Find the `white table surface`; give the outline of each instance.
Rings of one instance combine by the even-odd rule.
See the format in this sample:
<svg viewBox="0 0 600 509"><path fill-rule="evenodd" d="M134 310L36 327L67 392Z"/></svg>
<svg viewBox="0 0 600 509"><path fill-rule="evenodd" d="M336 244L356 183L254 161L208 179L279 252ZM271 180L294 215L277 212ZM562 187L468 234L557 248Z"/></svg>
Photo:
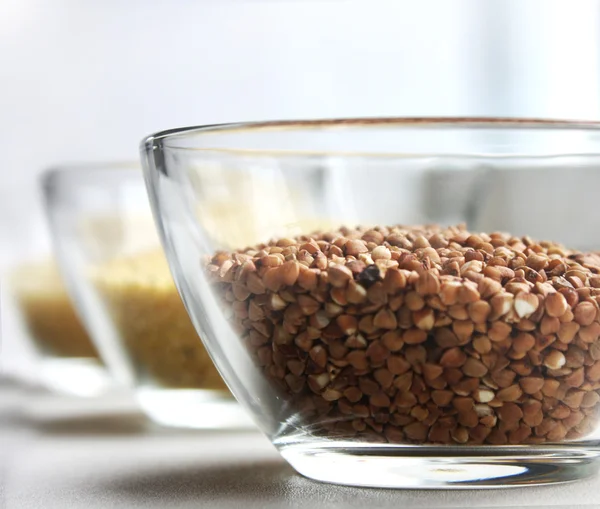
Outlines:
<svg viewBox="0 0 600 509"><path fill-rule="evenodd" d="M208 507L217 509L234 507L255 508L285 507L304 508L382 507L387 508L496 508L505 507L600 508L600 477L565 485L491 490L430 491L365 489L323 484L299 476L282 459L266 439L257 432L197 432L160 428L148 424L130 399L122 395L113 395L94 400L72 399L2 381L0 385L0 506L9 509L127 508Z"/></svg>

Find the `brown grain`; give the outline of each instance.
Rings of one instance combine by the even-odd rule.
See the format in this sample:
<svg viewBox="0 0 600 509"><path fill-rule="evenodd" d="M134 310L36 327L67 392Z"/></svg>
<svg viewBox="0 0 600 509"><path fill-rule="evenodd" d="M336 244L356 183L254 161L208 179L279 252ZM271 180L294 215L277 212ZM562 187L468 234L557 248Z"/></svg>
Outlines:
<svg viewBox="0 0 600 509"><path fill-rule="evenodd" d="M594 430L600 399L600 327L597 299L600 295L600 259L553 244L498 233L473 235L460 227L392 227L341 230L288 239L281 246L273 242L233 254L221 252L209 260L205 270L233 323L256 358L259 369L280 389L290 408L313 408L299 415L315 432L396 443L498 444L537 444L581 437Z"/></svg>

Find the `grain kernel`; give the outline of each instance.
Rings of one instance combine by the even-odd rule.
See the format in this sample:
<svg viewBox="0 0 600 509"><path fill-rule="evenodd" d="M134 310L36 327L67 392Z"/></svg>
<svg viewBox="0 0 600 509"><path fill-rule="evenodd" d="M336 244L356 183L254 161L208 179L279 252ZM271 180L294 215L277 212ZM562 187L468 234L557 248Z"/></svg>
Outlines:
<svg viewBox="0 0 600 509"><path fill-rule="evenodd" d="M341 288L346 286L348 282L352 277L352 272L346 266L338 264L331 264L328 269L329 282L332 286Z"/></svg>
<svg viewBox="0 0 600 509"><path fill-rule="evenodd" d="M586 302L581 302L575 307L574 312L575 321L582 326L587 326L591 324L595 319L596 315L596 307L590 302L584 301Z"/></svg>
<svg viewBox="0 0 600 509"><path fill-rule="evenodd" d="M580 387L584 383L585 379L585 372L583 367L581 367L576 369L569 375L564 378L564 383L570 387L575 387L573 388Z"/></svg>
<svg viewBox="0 0 600 509"><path fill-rule="evenodd" d="M352 335L356 333L358 324L355 316L347 315L339 315L336 320L336 322L344 334L348 335L348 336Z"/></svg>
<svg viewBox="0 0 600 509"><path fill-rule="evenodd" d="M316 393L320 393L322 389L326 387L330 380L328 373L323 373L316 375L308 375L308 384L311 390Z"/></svg>
<svg viewBox="0 0 600 509"><path fill-rule="evenodd" d="M354 334L348 337L344 343L344 347L351 349L365 349L368 345L367 340L359 332L358 334Z"/></svg>
<svg viewBox="0 0 600 509"><path fill-rule="evenodd" d="M551 442L557 442L561 440L565 437L567 430L561 422L557 422L556 424L546 435L547 440Z"/></svg>
<svg viewBox="0 0 600 509"><path fill-rule="evenodd" d="M563 399L563 401L566 405L572 409L578 409L582 405L583 399L586 393L583 391L575 389L571 389L573 390L568 391L566 395Z"/></svg>
<svg viewBox="0 0 600 509"><path fill-rule="evenodd" d="M477 402L482 403L487 403L495 399L495 395L493 391L487 388L483 387L474 392L474 398Z"/></svg>
<svg viewBox="0 0 600 509"><path fill-rule="evenodd" d="M594 391L590 391L585 393L582 399L581 406L583 408L591 408L596 406L600 401L600 395L596 392Z"/></svg>
<svg viewBox="0 0 600 509"><path fill-rule="evenodd" d="M469 339L472 335L474 330L474 325L472 321L466 320L455 320L452 325L453 331L461 343Z"/></svg>
<svg viewBox="0 0 600 509"><path fill-rule="evenodd" d="M376 261L380 259L389 260L391 259L391 253L389 249L387 247L383 246L378 246L371 251L371 256L374 261Z"/></svg>
<svg viewBox="0 0 600 509"><path fill-rule="evenodd" d="M343 392L344 397L348 399L348 401L352 403L356 403L362 399L363 395L361 391L356 387L347 387Z"/></svg>
<svg viewBox="0 0 600 509"><path fill-rule="evenodd" d="M395 294L399 290L405 288L407 282L406 280L406 276L403 271L395 268L391 268L386 271L383 282L383 286L385 291L389 294Z"/></svg>
<svg viewBox="0 0 600 509"><path fill-rule="evenodd" d="M502 406L497 409L497 414L500 420L509 423L515 423L523 418L523 412L520 407L516 404L512 402L505 402Z"/></svg>
<svg viewBox="0 0 600 509"><path fill-rule="evenodd" d="M428 432L428 428L423 424L419 422L415 422L404 427L403 431L407 438L417 441L422 441L426 439Z"/></svg>
<svg viewBox="0 0 600 509"><path fill-rule="evenodd" d="M378 393L371 395L369 401L372 406L377 407L389 407L391 403L389 398L385 392L378 392Z"/></svg>
<svg viewBox="0 0 600 509"><path fill-rule="evenodd" d="M465 375L470 377L481 378L487 374L488 370L484 364L480 361L472 357L468 358L462 366L462 370Z"/></svg>
<svg viewBox="0 0 600 509"><path fill-rule="evenodd" d="M377 312L373 320L373 325L378 328L383 329L397 329L397 320L395 315L390 309L386 307Z"/></svg>
<svg viewBox="0 0 600 509"><path fill-rule="evenodd" d="M545 256L543 256L535 253L528 256L525 262L527 266L537 271L543 270L548 264L549 259Z"/></svg>
<svg viewBox="0 0 600 509"><path fill-rule="evenodd" d="M508 293L498 293L491 298L490 303L492 310L492 318L497 319L507 314L513 307L514 301L514 296Z"/></svg>
<svg viewBox="0 0 600 509"><path fill-rule="evenodd" d="M526 425L527 424L523 424L517 428L511 431L508 436L508 442L511 444L519 445L525 442L528 437L532 434L532 428Z"/></svg>
<svg viewBox="0 0 600 509"><path fill-rule="evenodd" d="M518 400L522 395L522 390L518 384L514 384L510 386L500 390L496 394L496 398L501 401L510 402Z"/></svg>
<svg viewBox="0 0 600 509"><path fill-rule="evenodd" d="M454 392L447 390L435 390L431 392L431 397L435 404L442 407L450 405L451 402L454 396Z"/></svg>
<svg viewBox="0 0 600 509"><path fill-rule="evenodd" d="M344 250L347 256L348 255L356 256L361 253L365 253L369 251L367 247L365 242L361 240L356 239L354 240L350 240L344 244Z"/></svg>
<svg viewBox="0 0 600 509"><path fill-rule="evenodd" d="M600 381L600 361L596 361L593 365L589 366L586 370L586 376L590 381L595 382L596 382Z"/></svg>
<svg viewBox="0 0 600 509"><path fill-rule="evenodd" d="M388 296L383 287L383 283L379 282L371 283L367 291L367 299L372 303L378 305L383 305L387 304L388 300Z"/></svg>
<svg viewBox="0 0 600 509"><path fill-rule="evenodd" d="M492 348L492 344L490 340L487 336L479 336L473 339L472 343L474 350L480 354L486 354L490 352Z"/></svg>
<svg viewBox="0 0 600 509"><path fill-rule="evenodd" d="M350 365L357 369L362 370L367 369L368 365L369 365L365 351L361 350L353 350L347 354L346 359Z"/></svg>
<svg viewBox="0 0 600 509"><path fill-rule="evenodd" d="M397 375L401 375L409 371L411 365L403 356L397 355L391 355L386 362L387 369L393 374Z"/></svg>
<svg viewBox="0 0 600 509"><path fill-rule="evenodd" d="M441 285L440 293L440 297L443 304L448 306L456 304L458 300L458 289L462 286L460 282L451 281L450 282L446 282Z"/></svg>
<svg viewBox="0 0 600 509"><path fill-rule="evenodd" d="M416 328L412 328L405 331L402 337L405 344L410 345L419 344L425 342L427 338L427 333L420 329Z"/></svg>
<svg viewBox="0 0 600 509"><path fill-rule="evenodd" d="M560 317L570 308L564 296L560 293L556 292L548 295L545 300L545 309L547 314L552 317Z"/></svg>
<svg viewBox="0 0 600 509"><path fill-rule="evenodd" d="M587 326L581 327L578 333L578 336L583 342L588 344L595 343L598 339L600 335L600 325L598 322L594 322Z"/></svg>
<svg viewBox="0 0 600 509"><path fill-rule="evenodd" d="M446 350L440 359L439 364L445 367L452 368L459 368L466 362L467 358L466 354L460 349L460 348L457 347Z"/></svg>
<svg viewBox="0 0 600 509"><path fill-rule="evenodd" d="M450 317L456 320L467 320L469 317L468 312L466 306L459 304L448 307L447 313Z"/></svg>
<svg viewBox="0 0 600 509"><path fill-rule="evenodd" d="M465 378L452 386L452 390L459 396L470 396L478 387L480 381L476 378Z"/></svg>
<svg viewBox="0 0 600 509"><path fill-rule="evenodd" d="M320 303L313 298L307 295L302 294L298 296L297 302L300 308L305 315L310 315L316 313L320 308Z"/></svg>
<svg viewBox="0 0 600 509"><path fill-rule="evenodd" d="M500 321L495 321L492 325L488 330L488 336L491 341L496 342L500 342L506 339L509 335L512 330L511 326L505 323Z"/></svg>
<svg viewBox="0 0 600 509"><path fill-rule="evenodd" d="M546 315L542 319L539 326L540 333L545 336L557 333L560 330L561 324L559 319L555 317L551 317Z"/></svg>
<svg viewBox="0 0 600 509"><path fill-rule="evenodd" d="M435 315L434 311L430 308L423 308L423 309L416 311L412 313L413 322L417 328L426 331L433 329L435 322Z"/></svg>
<svg viewBox="0 0 600 509"><path fill-rule="evenodd" d="M484 277L478 284L478 290L482 299L488 299L501 292L502 290L502 286L500 282L488 277Z"/></svg>
<svg viewBox="0 0 600 509"><path fill-rule="evenodd" d="M291 286L295 284L298 279L300 272L300 267L297 261L290 260L285 262L281 266L278 270L278 273L284 285Z"/></svg>
<svg viewBox="0 0 600 509"><path fill-rule="evenodd" d="M477 289L477 285L473 282L469 281L464 281L460 288L458 290L458 303L466 305L477 301L480 299L480 295Z"/></svg>
<svg viewBox="0 0 600 509"><path fill-rule="evenodd" d="M488 301L480 300L469 304L467 308L469 316L472 322L477 323L484 323L487 319L491 312L491 307Z"/></svg>
<svg viewBox="0 0 600 509"><path fill-rule="evenodd" d="M474 409L474 400L469 397L455 397L452 403L455 408L460 412L467 412Z"/></svg>
<svg viewBox="0 0 600 509"><path fill-rule="evenodd" d="M422 366L423 373L426 380L433 380L437 378L443 374L444 368L438 364L426 363Z"/></svg>
<svg viewBox="0 0 600 509"><path fill-rule="evenodd" d="M513 343L512 348L515 352L520 353L525 353L532 349L535 345L535 337L529 333L521 332L513 339Z"/></svg>
<svg viewBox="0 0 600 509"><path fill-rule="evenodd" d="M450 434L453 441L460 444L464 444L468 442L469 436L469 432L465 427L459 426L451 430Z"/></svg>
<svg viewBox="0 0 600 509"><path fill-rule="evenodd" d="M521 292L515 296L514 303L514 308L517 314L521 318L525 318L533 314L537 310L539 303L538 299L534 294Z"/></svg>
<svg viewBox="0 0 600 509"><path fill-rule="evenodd" d="M499 388L505 388L510 386L514 380L516 373L511 370L506 369L504 370L496 371L491 374L492 380L497 384Z"/></svg>
<svg viewBox="0 0 600 509"><path fill-rule="evenodd" d="M350 303L355 304L361 304L367 300L367 290L361 285L352 280L350 280L346 289L345 295L345 299ZM341 305L345 305L345 301L344 303L337 301L337 303Z"/></svg>
<svg viewBox="0 0 600 509"><path fill-rule="evenodd" d="M519 380L519 383L524 393L529 394L534 394L542 390L544 383L544 379L540 377L533 377L524 377Z"/></svg>
<svg viewBox="0 0 600 509"><path fill-rule="evenodd" d="M429 415L429 411L427 408L420 406L416 406L411 410L410 415L416 419L421 422L425 420Z"/></svg>
<svg viewBox="0 0 600 509"><path fill-rule="evenodd" d="M562 420L563 425L568 429L570 429L580 424L584 418L584 414L577 410L573 410L568 417Z"/></svg>
<svg viewBox="0 0 600 509"><path fill-rule="evenodd" d="M405 304L408 309L412 311L417 311L422 309L425 305L425 301L421 295L414 291L410 291L405 296Z"/></svg>
<svg viewBox="0 0 600 509"><path fill-rule="evenodd" d="M557 350L553 350L548 353L544 359L543 363L547 368L552 369L560 369L565 365L566 361L564 354Z"/></svg>

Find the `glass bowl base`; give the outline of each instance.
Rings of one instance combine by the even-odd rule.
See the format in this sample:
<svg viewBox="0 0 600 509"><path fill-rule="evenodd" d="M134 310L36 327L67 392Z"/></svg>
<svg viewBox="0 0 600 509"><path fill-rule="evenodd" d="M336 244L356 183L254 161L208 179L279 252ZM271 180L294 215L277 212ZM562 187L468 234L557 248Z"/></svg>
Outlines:
<svg viewBox="0 0 600 509"><path fill-rule="evenodd" d="M279 446L280 454L301 474L312 479L329 483L368 487L415 489L490 488L511 487L569 482L592 476L600 469L600 449L586 448L571 445L537 448L499 446L495 447L447 447L368 445L343 441L334 446L310 443Z"/></svg>
<svg viewBox="0 0 600 509"><path fill-rule="evenodd" d="M232 397L224 396L216 391L199 389L173 389L159 388L152 386L137 387L136 394L138 402L142 410L155 422L161 425L171 427L199 429L255 429L253 422Z"/></svg>
<svg viewBox="0 0 600 509"><path fill-rule="evenodd" d="M43 358L40 365L39 378L41 384L51 391L63 394L82 397L94 397L102 395L114 387L113 383L106 369L94 358Z"/></svg>

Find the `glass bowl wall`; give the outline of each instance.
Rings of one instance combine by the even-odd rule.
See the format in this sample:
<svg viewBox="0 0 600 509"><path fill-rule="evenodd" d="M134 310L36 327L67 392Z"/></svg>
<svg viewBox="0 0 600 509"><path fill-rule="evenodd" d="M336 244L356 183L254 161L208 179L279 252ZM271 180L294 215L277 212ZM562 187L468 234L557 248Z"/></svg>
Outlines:
<svg viewBox="0 0 600 509"><path fill-rule="evenodd" d="M44 187L48 213L62 269L67 278L71 294L104 361L116 379L125 387L130 387L135 393L142 409L156 422L167 425L196 428L246 427L249 421L231 396L200 341L177 292L158 239L150 211L141 170L136 164L111 164L49 171L45 176Z"/></svg>
<svg viewBox="0 0 600 509"><path fill-rule="evenodd" d="M408 487L489 486L557 482L583 477L597 471L600 360L598 297L600 241L596 209L600 156L600 129L592 124L494 119L360 119L333 121L278 122L200 127L167 131L147 138L142 145L146 179L152 207L175 280L196 328L229 387L281 453L301 473L322 481L371 486Z"/></svg>

